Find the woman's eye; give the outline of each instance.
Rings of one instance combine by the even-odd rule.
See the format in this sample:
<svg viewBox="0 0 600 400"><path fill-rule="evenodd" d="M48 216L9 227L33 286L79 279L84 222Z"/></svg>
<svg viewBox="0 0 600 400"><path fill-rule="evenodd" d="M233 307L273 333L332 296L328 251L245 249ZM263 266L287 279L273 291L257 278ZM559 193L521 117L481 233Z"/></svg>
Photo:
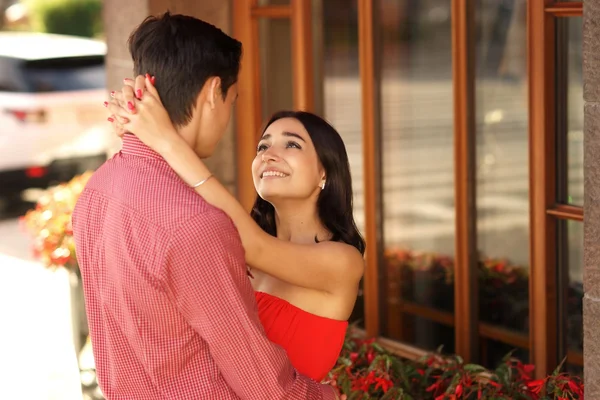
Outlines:
<svg viewBox="0 0 600 400"><path fill-rule="evenodd" d="M260 144L257 148L257 152L259 152L263 151L267 149L267 146L264 144Z"/></svg>
<svg viewBox="0 0 600 400"><path fill-rule="evenodd" d="M287 147L290 148L294 148L301 149L301 147L298 143L291 141L287 143Z"/></svg>

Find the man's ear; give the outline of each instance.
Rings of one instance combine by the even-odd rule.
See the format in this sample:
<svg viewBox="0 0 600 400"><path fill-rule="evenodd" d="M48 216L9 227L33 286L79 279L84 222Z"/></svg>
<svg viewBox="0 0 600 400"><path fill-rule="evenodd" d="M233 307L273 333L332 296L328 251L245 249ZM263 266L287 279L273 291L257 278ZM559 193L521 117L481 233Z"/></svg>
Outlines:
<svg viewBox="0 0 600 400"><path fill-rule="evenodd" d="M218 77L211 77L209 82L209 86L208 99L211 109L215 108L218 100L221 95L221 79Z"/></svg>

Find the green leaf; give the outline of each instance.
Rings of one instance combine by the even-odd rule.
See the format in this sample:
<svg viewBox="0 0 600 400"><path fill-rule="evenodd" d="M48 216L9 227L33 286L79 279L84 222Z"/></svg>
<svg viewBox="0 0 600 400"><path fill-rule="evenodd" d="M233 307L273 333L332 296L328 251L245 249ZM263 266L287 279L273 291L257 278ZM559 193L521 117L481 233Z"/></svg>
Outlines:
<svg viewBox="0 0 600 400"><path fill-rule="evenodd" d="M486 370L483 366L475 364L467 364L463 366L464 370L471 373L476 373L474 374L485 372Z"/></svg>
<svg viewBox="0 0 600 400"><path fill-rule="evenodd" d="M377 352L387 354L387 351L377 343L374 343L371 345Z"/></svg>
<svg viewBox="0 0 600 400"><path fill-rule="evenodd" d="M566 361L566 356L557 367L552 374L552 376L556 376L559 375L560 371L561 370L563 366Z"/></svg>

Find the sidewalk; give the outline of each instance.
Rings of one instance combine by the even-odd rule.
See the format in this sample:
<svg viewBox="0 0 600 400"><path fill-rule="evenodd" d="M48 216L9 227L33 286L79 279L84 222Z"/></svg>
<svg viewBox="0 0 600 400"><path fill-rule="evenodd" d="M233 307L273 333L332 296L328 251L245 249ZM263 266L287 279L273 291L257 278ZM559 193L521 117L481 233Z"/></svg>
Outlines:
<svg viewBox="0 0 600 400"><path fill-rule="evenodd" d="M3 221L0 226L0 399L15 400L81 400L82 398L76 355L73 346L71 320L69 274L64 270L50 271L22 252L28 247L26 238L20 239L16 221Z"/></svg>

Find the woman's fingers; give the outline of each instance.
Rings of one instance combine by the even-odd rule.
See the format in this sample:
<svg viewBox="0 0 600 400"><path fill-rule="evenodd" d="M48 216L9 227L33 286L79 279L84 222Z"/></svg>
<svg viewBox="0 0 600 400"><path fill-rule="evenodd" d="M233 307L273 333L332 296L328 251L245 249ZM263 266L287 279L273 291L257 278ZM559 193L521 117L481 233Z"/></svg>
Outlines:
<svg viewBox="0 0 600 400"><path fill-rule="evenodd" d="M116 116L112 115L108 118L108 120L112 126L113 130L117 135L118 136L122 138L126 132L127 131L123 128L122 124L117 121Z"/></svg>
<svg viewBox="0 0 600 400"><path fill-rule="evenodd" d="M152 77L148 74L146 74L145 80L147 92L149 93L162 105L159 94L154 85L155 81L155 77Z"/></svg>
<svg viewBox="0 0 600 400"><path fill-rule="evenodd" d="M134 114L136 111L135 103L136 105L136 99L133 86L126 85L121 89L122 99L120 100L127 109L130 114ZM116 99L117 94L115 94Z"/></svg>
<svg viewBox="0 0 600 400"><path fill-rule="evenodd" d="M129 123L129 119L128 117L130 116L129 112L122 107L119 103L118 101L113 99L109 102L105 102L104 104L111 114L118 117L125 118Z"/></svg>
<svg viewBox="0 0 600 400"><path fill-rule="evenodd" d="M111 91L110 93L110 97L120 102L122 102L124 98L123 95L122 91Z"/></svg>
<svg viewBox="0 0 600 400"><path fill-rule="evenodd" d="M135 80L130 78L124 78L123 82L126 86L130 86L130 87L134 88L135 84Z"/></svg>
<svg viewBox="0 0 600 400"><path fill-rule="evenodd" d="M143 75L138 75L135 79L135 83L134 87L135 91L135 97L140 100L143 98L143 94L145 90L146 85L145 82L145 76Z"/></svg>

